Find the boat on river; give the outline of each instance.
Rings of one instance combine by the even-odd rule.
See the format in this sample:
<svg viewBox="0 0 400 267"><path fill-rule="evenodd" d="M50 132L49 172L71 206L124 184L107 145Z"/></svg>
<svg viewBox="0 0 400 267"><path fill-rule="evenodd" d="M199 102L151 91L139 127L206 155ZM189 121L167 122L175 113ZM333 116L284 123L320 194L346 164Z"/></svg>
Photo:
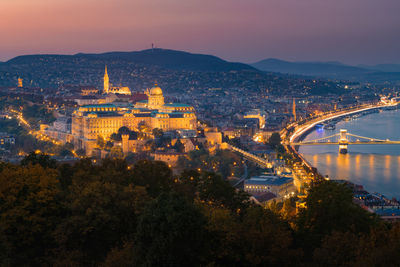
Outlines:
<svg viewBox="0 0 400 267"><path fill-rule="evenodd" d="M323 130L335 130L336 129L336 125L333 123L327 123L329 124L325 124L323 128L325 129Z"/></svg>

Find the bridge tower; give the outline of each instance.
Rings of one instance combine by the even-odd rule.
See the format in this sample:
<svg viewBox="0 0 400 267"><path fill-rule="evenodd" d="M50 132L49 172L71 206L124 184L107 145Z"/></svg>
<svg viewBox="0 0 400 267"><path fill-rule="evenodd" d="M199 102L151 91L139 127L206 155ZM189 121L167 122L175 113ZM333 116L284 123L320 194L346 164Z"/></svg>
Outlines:
<svg viewBox="0 0 400 267"><path fill-rule="evenodd" d="M348 147L347 130L345 129L341 129L340 131L339 148L339 153L344 154L346 154L348 151Z"/></svg>

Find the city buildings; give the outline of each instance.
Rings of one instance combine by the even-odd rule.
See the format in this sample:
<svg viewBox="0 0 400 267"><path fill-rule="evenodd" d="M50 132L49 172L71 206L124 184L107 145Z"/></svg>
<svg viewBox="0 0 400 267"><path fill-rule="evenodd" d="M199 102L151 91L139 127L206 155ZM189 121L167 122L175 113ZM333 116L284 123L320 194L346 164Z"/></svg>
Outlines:
<svg viewBox="0 0 400 267"><path fill-rule="evenodd" d="M2 147L7 144L12 145L16 144L15 143L15 138L14 136L4 132L0 132L0 147Z"/></svg>
<svg viewBox="0 0 400 267"><path fill-rule="evenodd" d="M244 190L253 196L257 199L265 199L265 196L272 196L271 193L277 198L280 199L291 196L297 192L293 182L293 178L276 176L272 175L263 175L259 176L256 176L244 181ZM272 199L274 197L270 197L268 200Z"/></svg>

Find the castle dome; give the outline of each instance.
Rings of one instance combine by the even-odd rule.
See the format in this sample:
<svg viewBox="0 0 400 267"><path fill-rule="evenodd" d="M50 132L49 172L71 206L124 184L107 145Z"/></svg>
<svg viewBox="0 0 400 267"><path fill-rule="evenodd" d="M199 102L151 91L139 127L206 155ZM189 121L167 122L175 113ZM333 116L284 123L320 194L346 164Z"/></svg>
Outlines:
<svg viewBox="0 0 400 267"><path fill-rule="evenodd" d="M163 93L161 88L156 85L150 89L150 95L162 95Z"/></svg>

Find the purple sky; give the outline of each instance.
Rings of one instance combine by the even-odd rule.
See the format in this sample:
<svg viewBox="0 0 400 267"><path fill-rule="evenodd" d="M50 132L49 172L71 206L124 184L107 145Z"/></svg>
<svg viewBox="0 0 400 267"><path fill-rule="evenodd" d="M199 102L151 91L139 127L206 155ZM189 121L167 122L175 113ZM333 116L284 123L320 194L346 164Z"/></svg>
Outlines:
<svg viewBox="0 0 400 267"><path fill-rule="evenodd" d="M65 53L143 50L150 47L153 42L159 47L211 54L233 61L251 62L270 57L274 57L288 60L321 61L336 60L351 64L400 63L400 0L0 0L0 60L6 60L19 54L48 53Z"/></svg>

